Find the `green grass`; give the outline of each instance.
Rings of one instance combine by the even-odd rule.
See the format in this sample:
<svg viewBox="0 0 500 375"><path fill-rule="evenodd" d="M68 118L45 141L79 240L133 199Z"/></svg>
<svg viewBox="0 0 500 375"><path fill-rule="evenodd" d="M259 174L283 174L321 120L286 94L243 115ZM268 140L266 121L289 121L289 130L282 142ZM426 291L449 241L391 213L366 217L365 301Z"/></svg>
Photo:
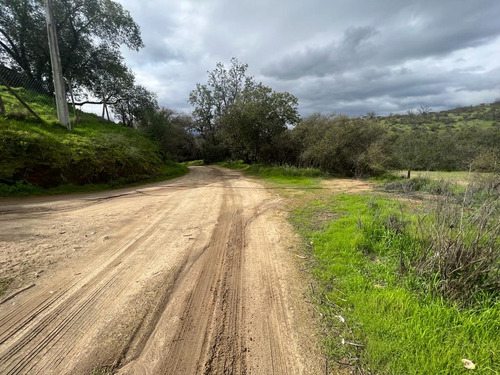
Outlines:
<svg viewBox="0 0 500 375"><path fill-rule="evenodd" d="M255 164L247 167L244 171L247 175L264 178L268 181L284 186L285 185L290 185L308 187L319 186L320 176L325 176L325 173L318 169L310 168L300 168L288 166L278 167L265 166L259 164Z"/></svg>
<svg viewBox="0 0 500 375"><path fill-rule="evenodd" d="M15 103L13 97L2 90L2 96L7 108L7 116L0 118L0 196L51 194L100 190L180 176L188 171L187 167L170 162L165 163L160 157L159 145L142 132L103 120L92 114L80 113L80 121L73 124L71 133L55 121L55 110L51 105L51 99L38 94L29 96L34 109L38 106L37 112L46 120L43 124L25 116L9 116ZM15 89L21 93L25 90Z"/></svg>
<svg viewBox="0 0 500 375"><path fill-rule="evenodd" d="M324 340L324 349L331 363L351 363L353 367L360 366L367 372L385 374L464 374L468 372L461 363L461 359L466 358L471 360L477 365L476 374L498 374L500 369L500 301L491 301L469 308L461 308L441 298L432 298L422 290L419 281L409 273L401 272L401 259L418 251L418 244L412 239L397 230L397 222L388 228L383 225L389 217L398 218L402 222L412 220L412 215L397 201L387 198L357 195L322 196L307 202L291 214L290 219L297 229L307 240L314 259L311 263L311 271L317 283L314 294L327 333ZM325 223L324 216L329 218Z"/></svg>
<svg viewBox="0 0 500 375"><path fill-rule="evenodd" d="M57 112L55 108L55 102L54 98L38 93L27 90L23 88L12 88L32 109L40 117L45 121L55 121L57 118ZM28 111L4 86L0 86L0 94L4 103L6 115L10 117L15 118L34 121L35 119Z"/></svg>
<svg viewBox="0 0 500 375"><path fill-rule="evenodd" d="M189 169L184 165L168 161L161 166L159 176L155 177L144 176L138 181L131 181L125 178L120 178L112 180L106 183L88 184L83 185L67 184L60 185L52 188L43 188L39 186L19 182L13 185L0 184L0 197L16 197L33 196L52 195L78 193L86 193L110 190L119 188L136 186L177 178L189 173Z"/></svg>
<svg viewBox="0 0 500 375"><path fill-rule="evenodd" d="M456 183L463 185L467 184L472 179L479 177L485 177L492 174L490 173L484 173L461 171L449 171L451 172L443 171L411 171L411 178L422 178L434 180L441 180ZM393 175L399 176L406 175L408 171L395 171Z"/></svg>
<svg viewBox="0 0 500 375"><path fill-rule="evenodd" d="M181 164L188 166L200 166L204 165L204 161L202 160L194 160L190 161L184 162Z"/></svg>
<svg viewBox="0 0 500 375"><path fill-rule="evenodd" d="M238 160L234 161L231 161L217 162L213 164L216 165L227 168L232 169L244 169L248 167L248 164L244 163L242 160Z"/></svg>

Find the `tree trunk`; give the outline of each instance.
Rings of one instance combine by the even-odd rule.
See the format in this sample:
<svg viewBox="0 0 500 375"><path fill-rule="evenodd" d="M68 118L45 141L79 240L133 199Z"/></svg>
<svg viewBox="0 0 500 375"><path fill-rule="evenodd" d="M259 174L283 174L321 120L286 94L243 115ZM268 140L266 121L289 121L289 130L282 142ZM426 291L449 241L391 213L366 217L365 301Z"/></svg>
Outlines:
<svg viewBox="0 0 500 375"><path fill-rule="evenodd" d="M407 175L407 179L410 179L411 177L411 170L408 170Z"/></svg>

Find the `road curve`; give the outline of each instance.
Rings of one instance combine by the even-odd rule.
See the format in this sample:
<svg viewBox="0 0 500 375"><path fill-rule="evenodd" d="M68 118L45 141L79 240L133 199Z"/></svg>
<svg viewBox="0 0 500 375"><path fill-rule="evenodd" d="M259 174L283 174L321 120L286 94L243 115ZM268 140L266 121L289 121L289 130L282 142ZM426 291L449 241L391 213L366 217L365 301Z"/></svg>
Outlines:
<svg viewBox="0 0 500 375"><path fill-rule="evenodd" d="M13 277L33 287L0 302L0 374L92 374L95 370L122 374L320 374L321 368L311 323L312 315L304 301L304 284L292 249L297 243L279 211L280 198L266 190L263 186L235 172L216 167L192 167L190 174L176 180L110 192L47 198L0 200L0 277Z"/></svg>

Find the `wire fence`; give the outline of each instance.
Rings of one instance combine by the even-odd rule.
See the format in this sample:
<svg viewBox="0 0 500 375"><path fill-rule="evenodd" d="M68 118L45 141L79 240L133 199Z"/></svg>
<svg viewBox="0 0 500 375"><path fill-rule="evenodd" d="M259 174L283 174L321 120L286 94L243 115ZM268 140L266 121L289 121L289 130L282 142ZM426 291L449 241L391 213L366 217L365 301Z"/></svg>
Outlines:
<svg viewBox="0 0 500 375"><path fill-rule="evenodd" d="M44 121L50 121L57 120L57 113L55 99L52 90L52 85L48 83L39 81L27 75L4 66L0 65L0 114L8 118L18 119L33 118Z"/></svg>

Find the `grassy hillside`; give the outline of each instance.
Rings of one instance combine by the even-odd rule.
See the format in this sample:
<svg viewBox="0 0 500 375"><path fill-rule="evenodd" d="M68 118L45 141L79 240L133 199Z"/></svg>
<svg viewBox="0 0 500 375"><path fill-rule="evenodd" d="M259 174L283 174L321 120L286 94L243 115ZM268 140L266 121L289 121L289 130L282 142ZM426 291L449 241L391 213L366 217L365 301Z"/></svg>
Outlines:
<svg viewBox="0 0 500 375"><path fill-rule="evenodd" d="M488 104L482 104L474 106L460 107L449 110L437 112L433 112L429 109L423 109L419 111L410 111L405 114L390 115L376 118L380 123L387 125L393 130L398 131L411 129L425 131L455 130L469 126L476 126L482 128L496 128L500 127L500 101Z"/></svg>
<svg viewBox="0 0 500 375"><path fill-rule="evenodd" d="M9 195L23 192L30 193L43 192L43 189L65 186L64 191L80 190L75 187L92 184L105 184L115 186L156 178L178 176L187 172L186 167L171 162L165 163L160 157L158 144L139 131L102 120L97 115L80 113L80 122L73 124L73 130L69 132L55 121L55 109L51 105L51 101L42 95L32 95L30 104L46 122L38 123L16 104L16 100L8 93L1 91L7 114L0 117L0 195Z"/></svg>

